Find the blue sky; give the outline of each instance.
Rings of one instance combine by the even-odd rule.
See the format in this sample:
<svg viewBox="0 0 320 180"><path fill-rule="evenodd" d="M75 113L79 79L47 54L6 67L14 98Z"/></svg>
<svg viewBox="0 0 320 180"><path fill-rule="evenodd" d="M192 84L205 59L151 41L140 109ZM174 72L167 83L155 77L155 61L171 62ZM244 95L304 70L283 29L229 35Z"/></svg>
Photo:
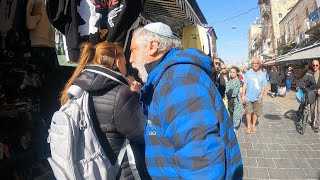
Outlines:
<svg viewBox="0 0 320 180"><path fill-rule="evenodd" d="M217 46L217 50L219 57L225 61L227 65L239 65L240 62L247 59L248 55L248 31L251 24L255 21L256 17L259 17L259 8L252 11L247 14L231 20L221 23L217 23L213 24L213 22L223 20L236 15L246 12L250 9L258 6L257 0L196 0L201 9L204 15L207 20L208 24L213 26L215 30L218 37ZM237 29L231 29L234 25Z"/></svg>

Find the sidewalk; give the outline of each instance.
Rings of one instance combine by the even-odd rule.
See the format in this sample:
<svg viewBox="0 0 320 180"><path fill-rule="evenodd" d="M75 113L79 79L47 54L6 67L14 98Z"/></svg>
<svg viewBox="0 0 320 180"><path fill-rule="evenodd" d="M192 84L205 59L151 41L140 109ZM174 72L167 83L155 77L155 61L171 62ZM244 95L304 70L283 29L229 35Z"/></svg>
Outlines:
<svg viewBox="0 0 320 180"><path fill-rule="evenodd" d="M320 179L320 135L313 132L309 126L308 126L304 135L299 134L296 130L295 123L296 117L295 112L298 108L299 105L295 99L295 95L293 91L289 92L285 98L280 97L272 98L266 94L269 93L269 85L263 102L264 111L263 115L259 117L258 130L256 133L249 134L245 134L246 127L244 121L241 125L241 128L237 131L237 135L241 150L244 167L244 179Z"/></svg>

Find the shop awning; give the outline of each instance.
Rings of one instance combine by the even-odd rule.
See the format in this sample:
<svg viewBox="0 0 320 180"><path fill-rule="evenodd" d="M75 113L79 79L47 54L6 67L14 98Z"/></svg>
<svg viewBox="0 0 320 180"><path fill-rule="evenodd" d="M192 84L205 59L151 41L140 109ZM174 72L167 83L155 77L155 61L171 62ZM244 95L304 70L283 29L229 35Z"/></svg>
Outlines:
<svg viewBox="0 0 320 180"><path fill-rule="evenodd" d="M172 29L175 34L181 36L182 32L182 27L191 24L207 24L207 22L196 1L197 0L147 0L145 4L144 9L142 13L143 17L144 17L151 21L158 21L163 22L169 25Z"/></svg>
<svg viewBox="0 0 320 180"><path fill-rule="evenodd" d="M278 62L294 61L297 60L305 60L320 59L320 45L316 45L318 46L313 46L305 48L291 54L286 55L284 58L280 59L278 59Z"/></svg>
<svg viewBox="0 0 320 180"><path fill-rule="evenodd" d="M274 60L269 60L271 61L264 62L263 65L266 66L271 66L275 65L276 61Z"/></svg>

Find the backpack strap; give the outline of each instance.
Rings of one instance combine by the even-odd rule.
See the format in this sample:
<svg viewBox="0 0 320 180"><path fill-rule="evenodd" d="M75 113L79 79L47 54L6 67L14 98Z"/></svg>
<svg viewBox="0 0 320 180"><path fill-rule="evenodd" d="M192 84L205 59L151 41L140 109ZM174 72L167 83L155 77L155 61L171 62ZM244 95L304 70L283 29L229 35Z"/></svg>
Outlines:
<svg viewBox="0 0 320 180"><path fill-rule="evenodd" d="M77 99L81 97L81 96L84 92L84 90L80 87L76 85L71 85L68 90L67 93L68 97L70 98L75 97Z"/></svg>
<svg viewBox="0 0 320 180"><path fill-rule="evenodd" d="M126 139L124 142L122 147L119 153L115 166L115 170L116 174L117 174L119 170L123 160L125 153L127 152L128 159L130 167L131 170L135 179L136 180L141 180L140 176L136 167L136 165L134 155L132 149L130 145L129 140Z"/></svg>

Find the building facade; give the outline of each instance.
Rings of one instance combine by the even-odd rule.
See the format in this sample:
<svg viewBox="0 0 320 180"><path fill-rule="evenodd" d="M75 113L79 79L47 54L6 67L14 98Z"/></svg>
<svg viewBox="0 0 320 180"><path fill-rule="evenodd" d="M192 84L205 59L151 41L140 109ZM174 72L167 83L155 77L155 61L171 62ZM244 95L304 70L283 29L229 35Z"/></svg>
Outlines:
<svg viewBox="0 0 320 180"><path fill-rule="evenodd" d="M261 21L263 28L262 32L263 40L263 52L261 55L263 60L269 59L277 55L278 51L278 46L277 41L280 37L280 26L279 24L280 22L297 2L299 1L297 0L259 0L258 3L260 6Z"/></svg>
<svg viewBox="0 0 320 180"><path fill-rule="evenodd" d="M318 9L317 0L299 0L297 3L284 18L280 21L279 25L280 27L280 36L277 41L279 54L284 54L296 47L302 47L307 45L310 34L305 33L311 29L312 23L312 22L309 17L310 16L312 12L314 12Z"/></svg>
<svg viewBox="0 0 320 180"><path fill-rule="evenodd" d="M262 52L262 44L263 46L262 39L262 27L260 22L254 22L254 24L250 26L248 36L249 48L248 56L249 54L249 59L252 59L252 57L259 57Z"/></svg>

